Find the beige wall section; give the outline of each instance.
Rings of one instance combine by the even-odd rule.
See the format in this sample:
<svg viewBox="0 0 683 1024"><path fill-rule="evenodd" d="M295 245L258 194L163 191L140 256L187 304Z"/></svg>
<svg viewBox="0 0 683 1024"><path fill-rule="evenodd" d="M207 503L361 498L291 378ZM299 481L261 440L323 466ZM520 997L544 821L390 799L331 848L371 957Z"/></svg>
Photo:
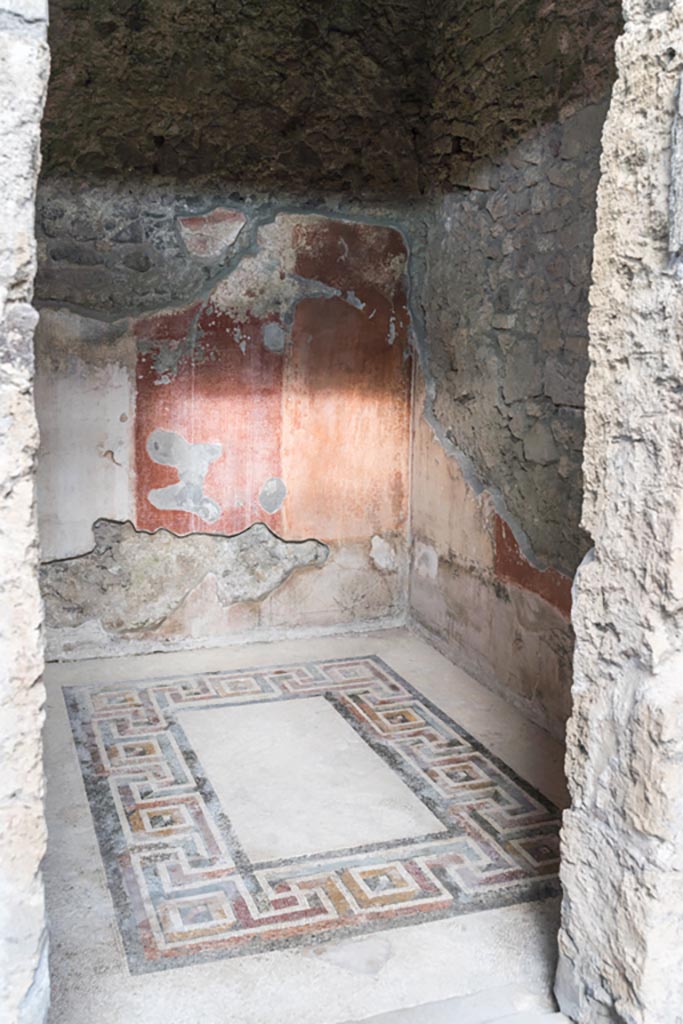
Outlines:
<svg viewBox="0 0 683 1024"><path fill-rule="evenodd" d="M132 338L113 325L64 310L43 309L36 333L36 375L35 394L41 438L37 485L41 554L44 561L68 558L88 552L93 546L92 524L99 518L125 521L133 518L134 496L132 487L136 349Z"/></svg>
<svg viewBox="0 0 683 1024"><path fill-rule="evenodd" d="M41 607L37 579L38 551L34 501L33 474L37 435L32 392L33 364L33 333L37 316L30 305L35 271L34 212L36 178L39 166L39 133L49 62L46 40L47 0L0 0L0 139L4 140L0 148L0 563L2 567L0 619L0 1020L5 1024L39 1024L45 1019L49 995L43 889L40 867L45 847L41 731L44 693L42 683Z"/></svg>
<svg viewBox="0 0 683 1024"><path fill-rule="evenodd" d="M683 1013L683 587L682 535L683 503L683 291L680 236L675 235L681 216L681 114L676 111L683 65L683 3L625 2L626 29L617 46L618 79L605 128L590 316L590 369L586 394L585 496L583 522L596 545L578 572L573 620L577 638L572 718L569 726L567 770L573 802L563 826L562 877L565 893L557 991L563 1011L582 1024L675 1024ZM677 142L672 162L672 129Z"/></svg>
<svg viewBox="0 0 683 1024"><path fill-rule="evenodd" d="M504 695L530 718L560 737L570 710L571 660L571 632L566 617L539 595L497 577L495 565L494 509L487 491L477 495L465 479L456 459L446 452L422 414L423 402L416 388L412 480L412 558L410 582L410 614L436 646L480 681Z"/></svg>
<svg viewBox="0 0 683 1024"><path fill-rule="evenodd" d="M315 540L302 543L282 541L259 524L232 538L198 534L182 540L163 530L150 535L135 534L132 525L101 520L95 526L95 551L82 559L50 563L43 568L43 595L52 624L46 635L47 660L77 660L86 658L247 643L285 637L332 634L342 629L361 632L377 626L385 628L404 621L407 572L404 566L405 538L393 536L396 566L380 566L373 558L372 541L326 546ZM110 565L119 565L112 585ZM80 615L83 603L89 608L87 618ZM208 543L216 546L215 553L205 550ZM251 571L255 560L259 565L258 575Z"/></svg>

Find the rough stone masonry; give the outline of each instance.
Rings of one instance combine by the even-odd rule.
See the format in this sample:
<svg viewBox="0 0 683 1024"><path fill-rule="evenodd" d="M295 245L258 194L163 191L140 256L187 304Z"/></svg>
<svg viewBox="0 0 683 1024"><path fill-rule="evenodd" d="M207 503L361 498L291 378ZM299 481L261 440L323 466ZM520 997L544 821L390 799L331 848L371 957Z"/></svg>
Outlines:
<svg viewBox="0 0 683 1024"><path fill-rule="evenodd" d="M429 151L425 163L433 200L424 294L429 371L434 381L433 415L453 444L469 458L481 482L500 493L508 515L526 534L532 559L572 576L588 545L579 528L582 486L583 390L587 366L587 305L601 136L614 70L613 50L620 19L619 0L577 0L570 4L540 3L536 0L507 4L476 0L439 0L429 10L434 34L430 63Z"/></svg>
<svg viewBox="0 0 683 1024"><path fill-rule="evenodd" d="M531 1L508 4L460 0L432 4L429 16L431 32L429 146L424 169L430 188L430 218L419 298L424 321L421 362L425 377L425 417L416 426L413 459L413 551L410 606L412 616L443 651L560 737L570 709L572 631L569 624L571 578L590 542L579 526L582 496L583 390L588 364L588 296L602 127L614 72L613 49L621 18L618 0L582 0L569 6Z"/></svg>
<svg viewBox="0 0 683 1024"><path fill-rule="evenodd" d="M680 137L680 83L683 70L683 1L628 0L625 5L626 29L617 46L617 80L604 134L590 317L590 369L586 394L585 491L583 523L595 546L577 573L573 621L577 639L572 713L568 733L567 775L573 803L564 820L562 854L563 908L557 993L563 1011L581 1024L672 1024L683 1019L683 786L683 440L683 276L670 199L680 195L680 168L671 140Z"/></svg>
<svg viewBox="0 0 683 1024"><path fill-rule="evenodd" d="M49 55L46 42L47 0L0 0L0 171L2 214L0 218L0 561L2 568L0 619L0 903L0 1019L5 1024L39 1024L45 1019L48 1002L47 944L40 864L45 850L46 834L43 812L43 781L41 736L43 691L40 675L42 669L41 606L37 580L38 550L33 481L34 461L38 440L33 401L33 332L38 317L30 304L36 263L33 229L36 183L40 161L39 148L40 123L48 75Z"/></svg>
<svg viewBox="0 0 683 1024"><path fill-rule="evenodd" d="M300 0L198 0L186 5L173 0L136 0L124 3L105 0L51 0L53 70L45 120L45 165L49 174L146 179L162 176L185 182L207 176L245 191L274 191L310 198L334 193L384 197L418 190L418 163L414 137L419 134L425 45L422 5L409 0L340 0L333 4Z"/></svg>

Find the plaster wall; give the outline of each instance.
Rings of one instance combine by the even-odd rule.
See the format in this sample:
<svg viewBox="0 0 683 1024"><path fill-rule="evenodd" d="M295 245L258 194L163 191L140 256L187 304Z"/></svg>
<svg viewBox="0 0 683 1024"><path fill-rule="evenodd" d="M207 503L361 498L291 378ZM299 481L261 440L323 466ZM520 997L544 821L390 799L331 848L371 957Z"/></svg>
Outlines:
<svg viewBox="0 0 683 1024"><path fill-rule="evenodd" d="M41 323L38 335L38 404L43 437L38 478L49 657L79 657L202 644L282 629L324 629L399 621L405 613L410 425L410 361L406 241L400 230L376 219L287 212L267 204L222 204L199 197L189 201L155 190L83 190L53 182L44 187L41 209Z"/></svg>
<svg viewBox="0 0 683 1024"><path fill-rule="evenodd" d="M4 1024L42 1024L46 1017L49 999L46 928L41 865L47 839L43 811L42 728L44 691L41 679L43 660L41 629L42 613L37 579L38 549L34 499L34 462L38 439L33 400L33 336L37 315L31 304L36 262L34 231L35 190L40 161L40 123L48 75L49 56L46 41L47 4L42 0L1 0L0 5L0 137L6 141L0 151L0 561L3 575L0 591L0 927L0 1018Z"/></svg>
<svg viewBox="0 0 683 1024"><path fill-rule="evenodd" d="M538 570L527 561L505 521L498 515L490 492L475 490L464 474L453 446L443 445L422 413L422 405L416 400L414 419L412 517L412 552L410 582L410 614L419 627L439 649L522 710L526 716L561 738L570 709L572 636L569 625L570 581L553 569Z"/></svg>

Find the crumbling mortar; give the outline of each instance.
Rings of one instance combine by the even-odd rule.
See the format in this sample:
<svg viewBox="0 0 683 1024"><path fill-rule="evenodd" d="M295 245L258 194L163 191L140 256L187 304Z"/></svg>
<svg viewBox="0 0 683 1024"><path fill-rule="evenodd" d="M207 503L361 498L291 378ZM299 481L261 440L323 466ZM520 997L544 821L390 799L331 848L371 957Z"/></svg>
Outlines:
<svg viewBox="0 0 683 1024"><path fill-rule="evenodd" d="M152 536L159 533L169 533L181 540L199 536L232 540L247 534L255 526L263 527L276 540L289 545L303 545L311 542L322 545L327 551L325 559L329 556L329 545L315 538L306 538L299 540L288 540L280 536L264 522L260 520L256 521L241 531L231 534L214 531L191 530L185 533L179 533L165 526L150 530L139 528L130 520L121 520L99 519L94 525L101 522L111 526L130 527L136 535ZM86 558L95 552L97 546L95 543L92 548L80 554L63 558L48 559L42 562L42 566L46 567L68 563L72 563Z"/></svg>
<svg viewBox="0 0 683 1024"><path fill-rule="evenodd" d="M390 228L398 232L406 244L406 250L410 255L414 238L420 231L422 203L416 201L403 208L393 206L384 213L376 212L377 204L371 204L366 211L359 202L319 202L307 204L278 201L268 198L237 202L222 194L215 194L212 198L197 205L186 203L175 204L176 233L178 218L205 215L218 205L224 205L244 213L248 220L228 256L192 295L164 300L153 306L128 303L110 311L98 310L74 301L45 298L39 295L35 302L38 308L66 309L86 318L110 323L165 311L185 308L190 300L199 301L208 299L220 283L228 279L247 258L258 255L261 249L258 239L259 229L274 224L279 216L317 216L338 219L352 223L373 225ZM193 258L186 254L186 262L193 264Z"/></svg>
<svg viewBox="0 0 683 1024"><path fill-rule="evenodd" d="M246 600L258 604L287 582L293 573L305 568L320 567L328 560L330 549L326 543L312 539L286 542L260 521L235 534L210 533L195 530L182 535L162 527L152 531L139 529L130 521L98 519L93 525L94 543L91 549L79 555L44 562L40 570L48 626L54 629L66 625L72 627L96 620L112 635L127 637L147 634L160 626L172 615L176 615L190 596L208 578L216 579L218 604L226 608ZM239 540L248 540L266 548L272 542L285 553L301 551L302 559L289 565L279 556L268 565L274 579L268 581L266 573L253 574L242 550L242 565L249 580L248 585L236 578L230 559L230 548L225 550L230 576L220 570L220 559L214 554L208 562L206 550L202 556L206 564L189 586L186 582L187 572L178 551L186 546L198 560L201 554L192 547L197 538L209 541L212 552L224 541L233 542L239 551ZM172 537L173 549L154 553L167 582L162 599L145 571L146 582L152 589L146 600L144 593L133 593L133 603L126 604L124 597L133 582L137 558L144 569L147 556L145 538ZM83 565L90 566L88 578L91 593L82 594ZM142 545L131 555L130 537L140 538ZM77 573L81 582L75 593L73 573ZM153 601L162 604L157 614L153 614ZM181 586L171 586L171 580L178 578ZM229 592L221 592L227 583Z"/></svg>

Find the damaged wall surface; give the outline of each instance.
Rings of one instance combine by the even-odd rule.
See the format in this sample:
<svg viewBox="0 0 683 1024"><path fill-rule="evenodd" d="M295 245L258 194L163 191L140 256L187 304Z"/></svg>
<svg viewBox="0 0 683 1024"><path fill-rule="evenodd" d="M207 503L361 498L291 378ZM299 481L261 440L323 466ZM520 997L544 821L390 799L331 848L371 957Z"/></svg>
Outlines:
<svg viewBox="0 0 683 1024"><path fill-rule="evenodd" d="M34 210L39 161L40 123L48 77L49 55L46 41L47 3L43 0L0 0L0 138L12 141L0 150L0 556L2 567L0 626L0 925L0 1019L6 1024L44 1024L49 1002L47 939L41 865L47 843L43 811L42 729L44 689L40 678L43 666L41 627L42 613L37 577L38 542L34 500L34 463L38 440L33 398L33 335L37 317L31 303L36 263L34 232Z"/></svg>
<svg viewBox="0 0 683 1024"><path fill-rule="evenodd" d="M295 570L272 594L225 609L204 580L162 626L128 633L125 649L147 649L147 643L199 642L202 615L213 638L264 628L393 621L407 609L408 290L426 394L425 421L414 423L411 614L446 651L559 734L569 710L571 578L587 544L579 527L587 303L600 141L619 19L618 3L583 0L569 8L531 0L508 6L471 0L413 5L396 0L371 7L353 0L311 17L297 1L183 10L172 0L121 7L101 0L82 17L82 0L55 0L55 69L46 118L46 165L40 205L40 400L45 438L40 481L44 556L52 562L93 552L92 525L98 519L134 524L142 551L146 531L234 535L261 521L288 544L315 538L330 552L322 568ZM51 656L97 653L101 617L75 625L66 611L50 645ZM470 555L456 517L434 511L438 502L472 506ZM210 593L211 615L196 595ZM155 101L137 84L142 73Z"/></svg>
<svg viewBox="0 0 683 1024"><path fill-rule="evenodd" d="M219 604L225 608L238 603L259 601L282 584L296 568L324 563L328 553L326 545L314 540L297 543L283 542L260 522L234 537L200 534L182 538L162 529L141 535L132 524L99 520L93 525L94 549L83 556L48 563L44 566L42 591L48 620L54 627L77 627L97 621L104 631L129 635L163 626L193 592L208 578L212 578Z"/></svg>
<svg viewBox="0 0 683 1024"><path fill-rule="evenodd" d="M430 182L437 192L449 193L455 185L468 183L473 166L490 160L497 161L526 137L601 99L608 92L613 78L613 51L621 20L621 7L617 1L574 0L570 5L544 0L518 0L514 3L492 3L487 0L428 0L426 9L431 41L428 72L430 105L428 161Z"/></svg>
<svg viewBox="0 0 683 1024"><path fill-rule="evenodd" d="M422 414L422 405L416 400L413 450L412 499L412 560L410 580L410 607L413 618L439 648L481 681L502 693L528 716L560 737L570 710L572 640L569 625L570 581L553 569L538 570L527 561L505 521L497 513L490 493L476 491L463 473L453 449L448 453Z"/></svg>
<svg viewBox="0 0 683 1024"><path fill-rule="evenodd" d="M177 204L173 218L154 191L121 197L128 219L117 218L118 237L103 225L120 207L110 194L106 203L51 185L43 194L41 248L46 257L37 287L43 306L38 339L38 398L43 438L39 483L49 655L87 656L107 648L141 650L279 627L321 627L398 618L404 612L407 563L410 377L406 242L398 230L378 223L237 207ZM140 282L127 294L150 313L121 309L129 273ZM150 586L167 590L165 599L150 603ZM392 557L377 557L378 544L385 545ZM74 247L90 261L73 261Z"/></svg>
<svg viewBox="0 0 683 1024"><path fill-rule="evenodd" d="M582 492L583 390L587 366L587 313L601 135L612 72L612 51L619 24L619 4L579 4L559 11L553 4L494 5L473 3L434 6L437 30L432 58L432 105L430 167L433 201L421 294L425 336L421 352L426 391L425 420L415 426L413 521L412 613L440 646L560 735L570 707L572 637L569 622L571 578L588 545L579 525ZM420 493L446 495L471 509L471 516L438 523ZM455 464L437 452L441 445Z"/></svg>
<svg viewBox="0 0 683 1024"><path fill-rule="evenodd" d="M587 313L601 134L607 104L589 105L562 123L540 129L495 163L477 169L476 184L442 198L429 243L425 301L430 373L438 382L433 402L434 414L449 438L470 457L479 476L503 495L506 507L525 532L536 558L572 576L587 544L579 528L582 487L583 389L587 366Z"/></svg>
<svg viewBox="0 0 683 1024"><path fill-rule="evenodd" d="M430 171L434 200L423 295L426 368L432 410L442 433L471 461L474 475L500 494L510 516L529 540L529 551L538 562L572 575L586 548L579 530L583 387L587 366L587 303L601 134L613 71L613 50L620 19L619 4L581 2L559 11L554 4L523 3L513 9L469 0L460 5L435 4L432 12L438 27L431 63L432 91Z"/></svg>

